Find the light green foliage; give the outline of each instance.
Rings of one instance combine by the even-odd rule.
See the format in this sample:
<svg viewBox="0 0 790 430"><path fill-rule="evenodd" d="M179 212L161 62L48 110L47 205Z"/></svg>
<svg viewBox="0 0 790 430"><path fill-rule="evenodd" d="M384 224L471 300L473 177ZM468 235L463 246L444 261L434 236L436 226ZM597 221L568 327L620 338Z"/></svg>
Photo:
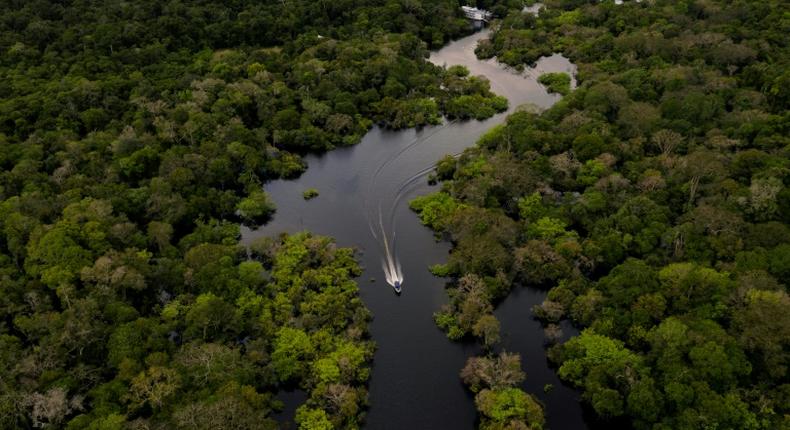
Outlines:
<svg viewBox="0 0 790 430"><path fill-rule="evenodd" d="M578 24L582 17L582 12L579 10L572 10L574 11L569 11L561 13L557 20L558 24L562 25L573 24Z"/></svg>
<svg viewBox="0 0 790 430"><path fill-rule="evenodd" d="M544 216L529 224L527 228L529 235L535 238L548 241L554 241L561 238L572 237L576 235L572 232L568 232L566 223L558 219Z"/></svg>
<svg viewBox="0 0 790 430"><path fill-rule="evenodd" d="M481 429L496 428L514 422L522 422L532 429L542 429L544 420L542 409L538 403L530 396L517 388L509 388L500 390L483 390L476 397L475 402L485 420L481 423Z"/></svg>
<svg viewBox="0 0 790 430"><path fill-rule="evenodd" d="M420 219L423 224L427 225L436 230L442 230L447 224L455 212L461 207L454 198L443 192L439 192L429 195L416 198L410 202L410 208L419 214Z"/></svg>
<svg viewBox="0 0 790 430"><path fill-rule="evenodd" d="M262 221L273 214L275 210L274 204L266 192L260 190L251 192L248 197L243 199L238 203L237 208L241 217L242 217L248 222L253 223Z"/></svg>
<svg viewBox="0 0 790 430"><path fill-rule="evenodd" d="M562 95L567 95L570 91L571 77L566 73L546 73L539 76L538 82L546 86L550 93L558 93Z"/></svg>
<svg viewBox="0 0 790 430"><path fill-rule="evenodd" d="M185 287L194 292L156 299L168 301L162 306L135 307L121 300L124 295L146 294L146 289L107 290L107 285L127 285L130 279L154 277L149 266L153 252L133 250L123 253L112 252L98 259L93 266L82 269L79 280L87 288L101 288L104 304L100 312L95 299L78 299L73 290L59 288L71 302L71 308L48 319L19 315L15 323L26 333L38 336L46 324L48 330L68 324L69 328L53 346L64 357L74 357L78 350L96 352L100 341L108 377L90 390L91 408L68 419L68 428L120 428L130 414L148 414L148 419L175 428L211 429L233 421L241 427L275 428L268 417L273 407L271 389L282 380L299 381L306 390L326 390L326 384L340 383L354 394L343 398L343 409L326 415L326 419L345 425L357 422L373 350L372 342L363 341L367 318L352 277L360 272L351 250L334 248L329 240L304 234L277 239L270 261L239 261L235 248L211 242L190 247L175 265L160 267L176 279L160 278L172 292ZM265 274L277 272L285 286L288 278L300 278L299 283L327 290L326 294L269 294L275 287ZM19 361L22 351L16 337L0 336L0 352L5 361ZM224 241L224 235L206 232L195 233L210 240ZM4 379L13 375L1 365L0 374ZM52 373L50 380L71 381ZM57 402L59 393L47 392ZM288 268L287 274L278 268L278 264ZM325 310L323 315L311 309Z"/></svg>
<svg viewBox="0 0 790 430"><path fill-rule="evenodd" d="M123 428L123 427L126 422L125 416L118 414L112 414L105 417L93 421L88 425L87 430L115 430Z"/></svg>
<svg viewBox="0 0 790 430"><path fill-rule="evenodd" d="M579 170L577 176L577 180L581 185L588 186L594 184L606 171L606 167L600 160L588 160Z"/></svg>
<svg viewBox="0 0 790 430"><path fill-rule="evenodd" d="M239 263L238 270L239 281L246 287L254 289L264 283L263 274L264 269L262 263L255 261L247 261Z"/></svg>
<svg viewBox="0 0 790 430"><path fill-rule="evenodd" d="M641 363L637 355L625 348L621 342L595 333L589 330L568 341L565 347L571 354L570 358L564 361L558 372L561 377L572 381L578 384L582 384L584 375L593 368L600 366L612 367L637 366Z"/></svg>
<svg viewBox="0 0 790 430"><path fill-rule="evenodd" d="M94 257L108 249L108 224L114 221L112 214L113 208L108 201L87 198L67 206L63 211L63 220L46 228L41 227L32 232L27 247L26 271L33 276L40 276L42 281L52 288L73 282L81 268L88 265Z"/></svg>
<svg viewBox="0 0 790 430"><path fill-rule="evenodd" d="M335 361L330 358L323 358L314 362L314 372L319 381L323 383L335 383L339 381L340 377L340 370Z"/></svg>
<svg viewBox="0 0 790 430"><path fill-rule="evenodd" d="M301 406L297 409L295 422L298 424L300 430L332 430L334 427L328 417L327 413L323 410L310 408L306 406Z"/></svg>
<svg viewBox="0 0 790 430"><path fill-rule="evenodd" d="M469 179L473 178L478 177L486 172L491 170L491 166L492 167L486 159L482 157L478 157L472 161L464 164L459 168L457 174L459 178Z"/></svg>
<svg viewBox="0 0 790 430"><path fill-rule="evenodd" d="M363 382L367 380L369 373L364 364L372 358L372 351L368 348L356 345L349 342L343 342L336 346L335 350L325 357L315 361L313 371L317 379L322 383L337 383L352 384L358 382Z"/></svg>
<svg viewBox="0 0 790 430"><path fill-rule="evenodd" d="M52 288L72 282L75 278L78 270L89 264L91 256L90 251L80 246L73 236L77 234L77 226L61 225L55 227L42 235L38 241L32 242L28 249L27 269L31 274L40 275L43 282Z"/></svg>
<svg viewBox="0 0 790 430"><path fill-rule="evenodd" d="M566 224L560 220L548 217L542 217L535 221L535 223L530 225L530 228L535 237L546 240L554 239L566 232Z"/></svg>
<svg viewBox="0 0 790 430"><path fill-rule="evenodd" d="M450 275L451 274L451 270L449 266L445 264L437 264L429 267L430 272L435 276L440 277L446 277Z"/></svg>
<svg viewBox="0 0 790 430"><path fill-rule="evenodd" d="M301 330L288 327L284 327L278 332L272 354L272 363L279 377L283 381L287 381L292 377L303 371L303 367L306 361L310 359L315 352L315 348L307 333Z"/></svg>
<svg viewBox="0 0 790 430"><path fill-rule="evenodd" d="M544 216L547 210L543 204L542 196L537 192L527 196L523 197L518 200L519 215L523 219L533 222Z"/></svg>
<svg viewBox="0 0 790 430"><path fill-rule="evenodd" d="M434 315L434 319L438 327L447 332L448 338L452 340L460 340L465 334L464 330L459 327L456 317L452 312L436 312Z"/></svg>
<svg viewBox="0 0 790 430"><path fill-rule="evenodd" d="M443 180L447 180L452 178L455 172L456 168L456 158L450 155L447 155L437 162L436 167L436 174L439 179Z"/></svg>
<svg viewBox="0 0 790 430"><path fill-rule="evenodd" d="M504 124L499 124L486 131L478 140L476 144L480 147L486 148L495 147L503 138L503 134L506 130L506 129Z"/></svg>
<svg viewBox="0 0 790 430"><path fill-rule="evenodd" d="M305 200L309 200L314 198L318 196L319 194L318 190L314 188L309 188L302 193L303 197Z"/></svg>

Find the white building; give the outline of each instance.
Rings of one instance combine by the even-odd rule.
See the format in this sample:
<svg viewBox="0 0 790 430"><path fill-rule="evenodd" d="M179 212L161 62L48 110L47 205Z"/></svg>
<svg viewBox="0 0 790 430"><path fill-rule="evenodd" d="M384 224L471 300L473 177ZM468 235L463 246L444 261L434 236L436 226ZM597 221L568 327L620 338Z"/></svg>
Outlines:
<svg viewBox="0 0 790 430"><path fill-rule="evenodd" d="M462 10L463 10L467 18L474 20L483 21L487 21L491 18L493 14L491 12L484 10L467 6L462 6Z"/></svg>

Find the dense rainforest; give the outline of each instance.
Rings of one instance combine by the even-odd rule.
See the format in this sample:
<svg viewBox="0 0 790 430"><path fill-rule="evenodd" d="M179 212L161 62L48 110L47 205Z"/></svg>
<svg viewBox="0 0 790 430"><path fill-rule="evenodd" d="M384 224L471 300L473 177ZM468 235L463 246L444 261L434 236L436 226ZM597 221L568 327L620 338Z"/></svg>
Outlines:
<svg viewBox="0 0 790 430"><path fill-rule="evenodd" d="M494 57L518 70L553 52L563 53L578 65L578 87L571 91L568 77L545 76L540 79L550 90L568 94L545 113L518 112L490 131L458 159L448 156L437 164L436 175L443 183L441 192L412 201L423 222L454 242L448 264L432 267L433 273L456 277L448 290L451 302L434 317L452 340L473 336L493 348L499 340L499 326L491 310L513 288L531 287L548 289L547 299L532 311L544 323L550 358L562 379L582 390L584 401L603 422L639 429L790 429L790 108L790 5L787 1L713 0L599 2L576 0L552 0L535 16L514 10L494 25L495 31L476 51L481 58ZM582 331L563 344L559 322L567 319ZM461 377L477 387L474 368L493 357L472 359Z"/></svg>
<svg viewBox="0 0 790 430"><path fill-rule="evenodd" d="M361 272L352 251L309 233L261 239L247 248L238 245L239 224L259 225L277 209L261 185L268 179L300 175L305 154L357 143L374 123L391 129L436 124L444 118L483 119L506 109L507 100L492 93L486 80L457 67L441 68L424 61L427 51L471 31L455 0L212 1L0 0L0 428L133 429L277 428L278 392L299 388L308 394L294 418L300 429L359 428L363 423L374 343L367 331L371 316L360 299L355 279ZM477 1L495 13L491 38L476 47L479 58L494 58L518 71L557 51L578 64L577 87L566 74L541 75L540 82L565 98L547 112L518 111L459 158L445 157L435 169L443 191L411 202L424 223L454 241L448 264L431 267L437 275L452 276L448 305L434 316L451 339L477 338L488 353L470 359L459 375L474 397L482 429L543 429L543 406L518 387L526 376L517 354L499 351L499 324L491 311L514 288L544 288L549 294L532 312L544 322L550 357L562 379L579 388L586 403L602 421L642 429L790 429L790 113L790 4L783 0L646 0L640 1L548 0L538 16L523 12L523 1ZM559 344L563 319L581 328L581 334Z"/></svg>
<svg viewBox="0 0 790 430"><path fill-rule="evenodd" d="M266 179L298 175L303 169L302 154L356 143L374 123L393 129L438 123L442 117L485 118L505 109L508 102L490 92L488 82L459 68L444 69L424 61L427 50L471 31L455 1L201 1L1 0L0 5L0 323L0 428L135 429L276 428L272 415L282 407L276 393L299 387L309 398L296 412L295 422L303 429L359 428L367 401L366 387L374 346L366 328L370 316L359 298L355 277L361 274L352 251L307 233L263 240L246 249L238 246L239 223L260 224L276 209L261 185Z"/></svg>

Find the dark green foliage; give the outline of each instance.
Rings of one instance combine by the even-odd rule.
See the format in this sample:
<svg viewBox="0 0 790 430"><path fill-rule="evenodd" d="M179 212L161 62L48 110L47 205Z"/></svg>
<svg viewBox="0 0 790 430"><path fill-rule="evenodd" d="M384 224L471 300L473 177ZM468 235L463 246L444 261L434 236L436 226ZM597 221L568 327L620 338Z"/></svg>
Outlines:
<svg viewBox="0 0 790 430"><path fill-rule="evenodd" d="M396 128L438 123L443 116L484 118L504 109L503 101L490 92L488 82L461 69L446 70L424 61L429 49L470 31L455 2L446 0L401 3L372 0L330 2L296 1L187 2L142 0L127 2L44 2L3 2L0 20L0 412L0 428L116 429L121 428L276 428L271 413L282 406L274 397L283 387L297 385L311 396L295 417L303 428L359 428L362 419L373 344L366 337L368 316L352 279L360 273L350 250L335 248L328 239L300 235L263 241L252 246L253 261L237 246L240 222L259 226L276 210L261 184L271 178L296 176L305 169L301 154L357 143L374 123ZM497 334L489 320L477 330L493 339Z"/></svg>
<svg viewBox="0 0 790 430"><path fill-rule="evenodd" d="M307 1L258 3L247 1L186 5L139 0L130 5L106 7L90 4L63 6L53 3L9 4L0 23L0 50L11 53L0 60L5 85L0 88L0 132L10 137L11 143L24 141L56 129L59 142L37 140L54 155L64 141L102 130L113 140L123 132L140 138L116 146L114 159L122 178L131 181L142 180L163 167L176 168L161 153L189 147L183 156L201 148L200 156L213 159L208 180L247 186L256 178L290 175L302 168L292 162L281 163L280 149L298 153L356 143L374 121L395 128L437 123L443 112L455 117L485 118L502 109L503 101L489 92L487 81L445 71L423 60L429 46L437 46L468 31L465 20L457 18L457 5L450 1L431 1L409 7L376 1L361 1L327 5ZM238 145L231 151L224 151L229 144ZM228 152L246 161L238 163ZM213 147L200 147L209 140Z"/></svg>
<svg viewBox="0 0 790 430"><path fill-rule="evenodd" d="M789 60L785 3L742 0L733 2L581 2L549 1L537 20L510 12L487 42L480 44L477 53L515 66L529 64L545 53L562 52L579 65L579 87L542 115L516 112L453 163L443 159L436 169L444 183L441 194L418 200L414 207L426 223L450 236L456 246L442 272L462 280L449 288L450 304L436 314L437 323L453 339L472 332L466 321L483 317L514 282L549 288L548 299L533 310L551 333L558 320L568 319L584 329L580 335L549 350L561 378L583 389L583 398L602 419L628 420L636 429L771 429L787 427L790 330L788 287L790 276L790 228L786 214L788 191L788 103L780 88ZM510 239L491 233L493 224ZM556 77L542 77L547 86ZM509 222L489 222L504 216Z"/></svg>

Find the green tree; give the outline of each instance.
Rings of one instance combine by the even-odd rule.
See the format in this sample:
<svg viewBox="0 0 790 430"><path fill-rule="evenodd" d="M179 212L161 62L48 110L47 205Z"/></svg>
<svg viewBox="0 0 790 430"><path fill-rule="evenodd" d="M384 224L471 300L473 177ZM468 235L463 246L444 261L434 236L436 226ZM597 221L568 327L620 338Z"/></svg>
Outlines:
<svg viewBox="0 0 790 430"><path fill-rule="evenodd" d="M237 204L236 208L240 216L248 223L255 223L263 221L272 215L275 211L275 207L268 194L263 191L254 191Z"/></svg>
<svg viewBox="0 0 790 430"><path fill-rule="evenodd" d="M529 428L542 429L544 424L544 419L542 409L538 403L530 396L517 388L509 388L501 390L483 390L475 397L475 402L484 419L480 427L484 429L495 428L504 425L510 425L515 422L524 424Z"/></svg>
<svg viewBox="0 0 790 430"><path fill-rule="evenodd" d="M298 425L300 430L331 430L335 428L332 424L327 415L326 412L320 409L315 409L304 406L302 406L297 409L296 416L296 422Z"/></svg>
<svg viewBox="0 0 790 430"><path fill-rule="evenodd" d="M277 334L272 355L272 363L281 381L286 381L293 377L301 375L307 362L315 352L315 348L309 336L302 330L287 327L283 327Z"/></svg>

